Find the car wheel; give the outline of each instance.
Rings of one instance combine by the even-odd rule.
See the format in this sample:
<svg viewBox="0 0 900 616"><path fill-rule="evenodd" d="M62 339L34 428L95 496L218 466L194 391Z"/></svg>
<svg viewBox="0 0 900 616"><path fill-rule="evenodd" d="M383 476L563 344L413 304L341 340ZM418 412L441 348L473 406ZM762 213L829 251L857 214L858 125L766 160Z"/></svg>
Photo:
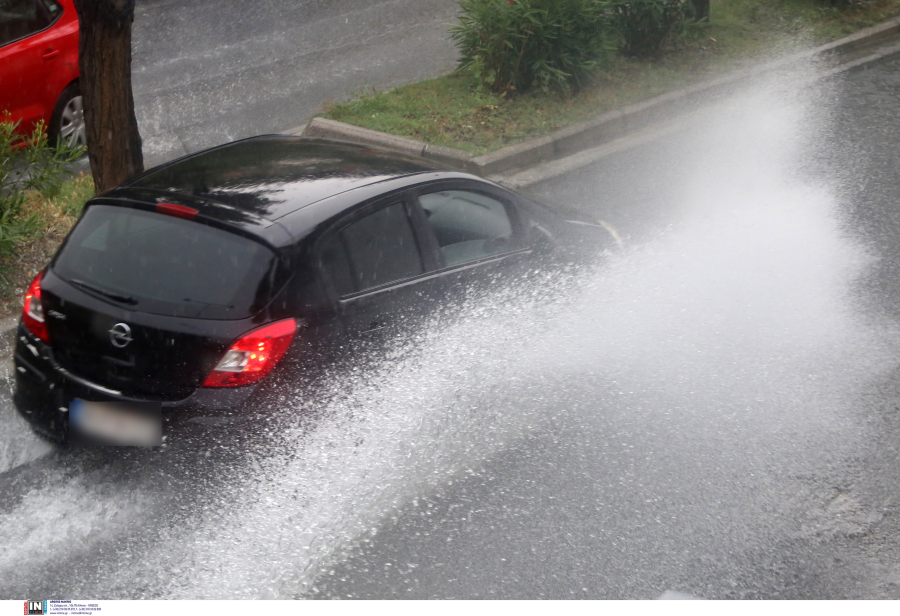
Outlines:
<svg viewBox="0 0 900 616"><path fill-rule="evenodd" d="M72 84L64 90L53 112L49 129L49 138L52 145L62 143L73 148L86 147L86 133L81 93L78 84Z"/></svg>

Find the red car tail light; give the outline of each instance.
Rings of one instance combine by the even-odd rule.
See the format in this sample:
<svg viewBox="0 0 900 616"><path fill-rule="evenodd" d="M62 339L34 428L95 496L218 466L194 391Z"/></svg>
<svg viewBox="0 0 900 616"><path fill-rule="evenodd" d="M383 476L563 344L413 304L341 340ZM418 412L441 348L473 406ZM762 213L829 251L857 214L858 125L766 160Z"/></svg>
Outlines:
<svg viewBox="0 0 900 616"><path fill-rule="evenodd" d="M157 204L155 210L160 213L194 221L200 210L186 206L177 204L163 202Z"/></svg>
<svg viewBox="0 0 900 616"><path fill-rule="evenodd" d="M29 331L44 342L50 345L50 339L45 319L41 298L41 280L44 272L40 272L35 277L31 283L26 293L24 303L22 321Z"/></svg>
<svg viewBox="0 0 900 616"><path fill-rule="evenodd" d="M297 328L295 319L289 319L273 323L249 332L236 341L224 355L203 383L203 387L235 387L252 384L263 378L274 368L284 355L291 343Z"/></svg>

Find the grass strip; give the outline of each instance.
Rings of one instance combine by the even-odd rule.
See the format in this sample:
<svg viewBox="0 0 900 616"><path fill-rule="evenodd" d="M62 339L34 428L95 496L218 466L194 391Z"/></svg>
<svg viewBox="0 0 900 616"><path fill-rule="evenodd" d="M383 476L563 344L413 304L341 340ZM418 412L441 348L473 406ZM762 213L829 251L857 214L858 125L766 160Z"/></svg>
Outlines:
<svg viewBox="0 0 900 616"><path fill-rule="evenodd" d="M90 174L81 173L62 183L59 189L48 195L33 191L27 192L21 215L25 218L36 215L37 227L33 233L23 241L15 253L0 259L0 269L9 281L0 288L0 317L16 316L20 310L25 290L36 273L45 266L77 219L86 201L94 196L94 186Z"/></svg>
<svg viewBox="0 0 900 616"><path fill-rule="evenodd" d="M360 93L344 104L326 104L322 117L430 143L458 148L477 155L557 130L612 110L764 59L835 40L899 15L900 0L862 0L846 9L822 6L821 0L712 0L710 25L693 28L677 46L652 60L637 60L618 56L594 84L569 97L537 93L505 98L473 86L469 76L454 73L389 90Z"/></svg>

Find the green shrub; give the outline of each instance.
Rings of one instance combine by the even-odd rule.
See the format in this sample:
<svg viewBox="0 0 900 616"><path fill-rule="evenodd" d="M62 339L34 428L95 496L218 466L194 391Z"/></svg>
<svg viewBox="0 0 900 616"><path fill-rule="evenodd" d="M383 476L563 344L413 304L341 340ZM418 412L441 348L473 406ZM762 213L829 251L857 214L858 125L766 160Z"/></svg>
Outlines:
<svg viewBox="0 0 900 616"><path fill-rule="evenodd" d="M648 57L658 54L664 45L677 39L684 31L686 25L694 15L693 6L690 0L629 0L625 2L617 1L613 7L613 20L616 32L621 38L622 44L621 49L625 54L640 57Z"/></svg>
<svg viewBox="0 0 900 616"><path fill-rule="evenodd" d="M42 126L37 126L30 135L24 136L17 134L18 122L11 122L9 112L4 112L0 119L0 258L5 262L28 237L34 235L41 226L36 215L24 216L21 210L29 192L38 192L45 196L52 196L70 175L66 165L74 161L83 154L83 149L72 149L65 146L51 148ZM0 283L8 282L4 273L0 271Z"/></svg>
<svg viewBox="0 0 900 616"><path fill-rule="evenodd" d="M579 89L587 78L602 65L604 58L615 48L607 17L610 0L463 0L460 4L462 12L459 24L449 30L460 53L460 70L470 70L478 82L485 85L495 92L505 93L510 91L523 92L534 88L541 91Z"/></svg>

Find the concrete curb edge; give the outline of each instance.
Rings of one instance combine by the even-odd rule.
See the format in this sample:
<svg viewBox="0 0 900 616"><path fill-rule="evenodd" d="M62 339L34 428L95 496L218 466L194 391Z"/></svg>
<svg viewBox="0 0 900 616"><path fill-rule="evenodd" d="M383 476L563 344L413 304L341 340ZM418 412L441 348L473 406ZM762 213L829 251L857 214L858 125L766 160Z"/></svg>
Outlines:
<svg viewBox="0 0 900 616"><path fill-rule="evenodd" d="M740 69L692 86L674 90L652 98L620 108L542 136L476 156L462 150L427 143L319 117L313 119L306 125L287 130L285 134L375 146L422 157L485 177L516 169L523 169L556 158L562 157L615 140L656 120L664 119L686 103L746 79L793 65L801 61L850 52L900 32L900 18L895 18L836 41L749 69ZM825 77L864 66L899 51L893 47L888 52L883 51L841 65L826 72Z"/></svg>
<svg viewBox="0 0 900 616"><path fill-rule="evenodd" d="M642 130L632 131L625 135L569 154L538 162L527 168L512 169L505 173L493 174L487 178L513 189L522 189L595 163L606 157L656 140L682 128L682 122L674 120L660 125L649 126ZM822 79L841 74L863 69L869 64L900 53L900 42L866 56L840 65L816 76L814 80ZM689 113L679 115L679 119L691 117Z"/></svg>

